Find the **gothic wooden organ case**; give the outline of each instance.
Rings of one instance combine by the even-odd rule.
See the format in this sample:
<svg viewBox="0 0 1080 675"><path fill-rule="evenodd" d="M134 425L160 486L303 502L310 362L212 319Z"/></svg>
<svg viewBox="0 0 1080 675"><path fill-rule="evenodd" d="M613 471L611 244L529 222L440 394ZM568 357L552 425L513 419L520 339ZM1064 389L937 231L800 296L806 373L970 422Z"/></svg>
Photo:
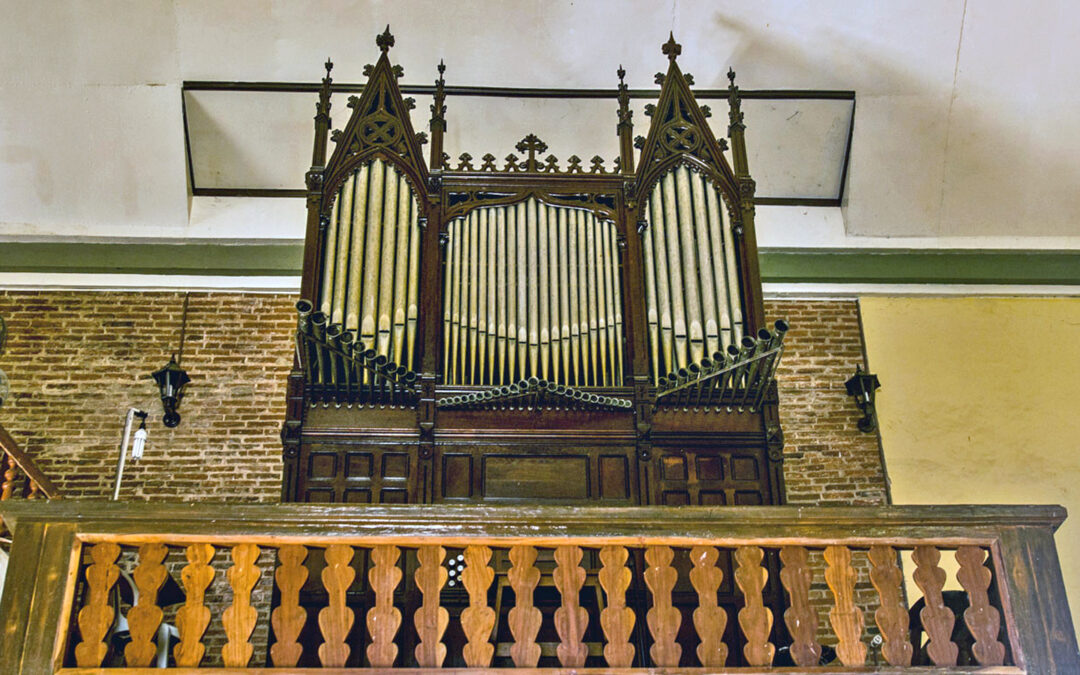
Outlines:
<svg viewBox="0 0 1080 675"><path fill-rule="evenodd" d="M393 38L387 31L377 41L382 53L359 97L349 97L349 122L329 136L334 150L326 159L331 89L329 66L318 101L313 165L308 175L308 216L295 362L284 429L286 501L362 503L572 503L695 505L783 503L780 439L774 378L787 325L764 323L753 219L754 182L748 173L739 94L731 72L729 140L716 138L676 61L680 48L673 39L663 46L669 61L645 137L634 138L628 90L620 77L615 125L621 153L609 169L602 158L559 160L531 133L504 159L463 155L453 165L443 150L448 101L441 63L431 108L429 159L421 153L428 134L415 132L397 82L402 71L388 60Z"/></svg>

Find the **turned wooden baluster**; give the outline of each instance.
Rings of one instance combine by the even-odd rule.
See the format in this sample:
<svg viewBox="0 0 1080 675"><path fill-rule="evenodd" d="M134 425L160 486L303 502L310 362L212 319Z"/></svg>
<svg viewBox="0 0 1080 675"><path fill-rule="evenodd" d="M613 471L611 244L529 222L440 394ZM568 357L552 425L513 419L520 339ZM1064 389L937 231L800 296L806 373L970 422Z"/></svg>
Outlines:
<svg viewBox="0 0 1080 675"><path fill-rule="evenodd" d="M355 620L354 612L346 605L346 594L355 577L355 571L350 564L355 552L351 546L334 544L327 547L325 554L326 566L322 571L321 578L328 595L328 605L319 611L318 622L324 641L318 648L319 659L323 667L344 667L351 650L346 640Z"/></svg>
<svg viewBox="0 0 1080 675"><path fill-rule="evenodd" d="M205 592L214 579L215 571L210 564L214 556L215 550L210 544L200 543L190 545L186 548L185 555L188 562L181 571L181 581L186 595L185 604L177 611L176 620L180 641L174 649L174 657L177 667L198 667L206 650L201 639L211 620L211 611L204 604Z"/></svg>
<svg viewBox="0 0 1080 675"><path fill-rule="evenodd" d="M233 596L231 605L223 612L222 619L227 641L222 648L222 656L225 667L242 668L246 667L254 651L254 646L248 641L257 621L257 612L250 602L250 595L260 576L260 571L257 564L260 553L259 547L253 544L238 544L231 549L231 558L234 564L226 571L226 577L230 584Z"/></svg>
<svg viewBox="0 0 1080 675"><path fill-rule="evenodd" d="M973 653L979 664L984 666L1003 665L1005 656L1005 646L997 640L1000 628L1000 614L997 609L991 606L987 592L992 580L992 572L983 564L987 554L983 549L975 546L960 546L955 553L955 557L960 566L957 575L958 581L968 594L970 607L964 612L964 619L974 639Z"/></svg>
<svg viewBox="0 0 1080 675"><path fill-rule="evenodd" d="M126 666L131 667L148 667L156 655L157 650L154 640L163 617L163 612L157 605L157 594L168 575L168 570L162 564L168 553L167 546L160 544L143 544L138 551L138 565L132 574L138 594L138 602L128 611L127 618L131 640L126 646L124 651Z"/></svg>
<svg viewBox="0 0 1080 675"><path fill-rule="evenodd" d="M635 621L634 612L625 604L625 593L632 580L632 572L626 566L628 551L624 546L605 546L600 550L601 569L598 575L599 581L606 595L606 607L600 612L600 621L607 643L604 648L604 655L608 668L631 667L635 651L630 639Z"/></svg>
<svg viewBox="0 0 1080 675"><path fill-rule="evenodd" d="M3 481L0 485L0 501L10 499L14 490L17 474L17 465L15 459L11 455L4 453L3 458L3 462L0 462L5 468Z"/></svg>
<svg viewBox="0 0 1080 675"><path fill-rule="evenodd" d="M422 606L415 611L414 622L420 642L414 650L418 666L425 668L440 668L445 658L447 649L441 640L449 622L449 612L440 606L440 592L448 578L448 571L441 565L445 555L445 548L436 545L418 547L417 556L420 565L415 574L416 584L423 596Z"/></svg>
<svg viewBox="0 0 1080 675"><path fill-rule="evenodd" d="M109 601L109 592L119 577L119 567L115 564L122 550L116 543L104 542L93 545L89 551L92 564L88 566L85 573L87 589L86 604L78 613L78 626L82 641L75 648L76 663L79 667L90 668L100 667L109 649L104 640L113 623L115 612Z"/></svg>
<svg viewBox="0 0 1080 675"><path fill-rule="evenodd" d="M768 572L761 564L764 554L760 547L752 546L743 546L736 549L735 556L738 565L735 572L735 580L744 597L745 606L738 614L738 620L746 641L743 652L748 664L754 666L770 666L774 658L775 646L768 641L773 619L772 612L763 605L762 593L768 578Z"/></svg>
<svg viewBox="0 0 1080 675"><path fill-rule="evenodd" d="M579 605L579 594L585 580L586 572L580 565L583 553L579 546L557 546L554 555L557 565L553 573L553 581L561 596L561 605L554 614L554 621L560 641L556 651L561 665L565 668L579 668L584 666L589 649L582 641L588 622L587 611Z"/></svg>
<svg viewBox="0 0 1080 675"><path fill-rule="evenodd" d="M826 580L834 598L834 605L829 614L831 624L838 641L836 649L838 656L843 664L850 667L864 665L867 647L861 640L864 623L863 612L855 605L854 594L857 574L851 563L851 551L845 546L826 546L824 557L828 565L825 574Z"/></svg>
<svg viewBox="0 0 1080 675"><path fill-rule="evenodd" d="M956 665L958 656L958 646L950 641L955 619L953 613L944 603L942 592L946 579L946 572L939 567L940 553L936 547L927 545L914 547L913 558L917 567L913 574L914 580L923 593L925 604L919 615L928 638L927 652L935 665L942 666Z"/></svg>
<svg viewBox="0 0 1080 675"><path fill-rule="evenodd" d="M678 667L681 654L681 647L676 641L681 619L680 611L672 605L671 593L677 581L677 571L670 565L675 554L669 546L648 546L645 553L646 569L643 576L646 584L652 595L652 606L646 614L647 624L655 642L650 649L650 655L654 665L660 667Z"/></svg>
<svg viewBox="0 0 1080 675"><path fill-rule="evenodd" d="M299 605L299 594L309 575L308 569L303 563L308 554L308 549L301 545L284 545L278 549L279 566L275 572L275 579L280 595L279 606L272 611L271 620L275 638L275 644L271 646L271 657L275 667L295 667L304 649L297 640L307 619L307 611Z"/></svg>
<svg viewBox="0 0 1080 675"><path fill-rule="evenodd" d="M495 611L488 606L488 590L494 579L494 571L488 564L492 555L491 548L484 546L469 546L465 548L464 557L466 566L461 575L461 580L469 595L469 607L461 612L461 625L468 642L463 649L463 657L468 667L489 667L494 653L494 646L489 640L496 621Z"/></svg>
<svg viewBox="0 0 1080 675"><path fill-rule="evenodd" d="M879 596L880 606L875 612L875 620L883 639L882 654L891 666L909 666L912 660L913 648L910 642L908 613L904 605L901 589L903 574L898 566L896 550L892 547L884 544L870 547L869 556L872 567L870 573L871 581Z"/></svg>
<svg viewBox="0 0 1080 675"><path fill-rule="evenodd" d="M371 641L366 650L367 657L371 667L378 668L391 668L399 650L393 641L402 621L401 612L393 606L393 594L403 575L397 564L401 551L394 545L378 545L371 550L372 567L369 573L369 582L375 594L375 602L366 615L366 622Z"/></svg>
<svg viewBox="0 0 1080 675"><path fill-rule="evenodd" d="M780 558L783 565L780 575L781 581L790 598L790 606L784 613L785 622L792 639L790 654L795 664L799 666L815 666L820 663L821 645L816 639L817 629L817 614L809 599L809 591L812 580L812 573L809 565L807 548L799 546L785 546L780 549Z"/></svg>
<svg viewBox="0 0 1080 675"><path fill-rule="evenodd" d="M537 556L536 550L533 546L517 545L510 548L509 555L512 566L507 575L508 580L515 595L515 606L508 612L508 622L514 642L510 650L511 658L517 668L535 668L541 655L541 648L535 641L541 626L542 616L540 610L533 606L533 593L541 578L540 571L534 566Z"/></svg>
<svg viewBox="0 0 1080 675"><path fill-rule="evenodd" d="M31 479L28 479L28 483L29 491L26 498L30 500L37 499L39 496L40 491L40 487L37 482Z"/></svg>
<svg viewBox="0 0 1080 675"><path fill-rule="evenodd" d="M689 575L691 583L698 595L698 606L693 613L693 620L700 643L695 651L703 667L721 667L725 665L729 649L723 641L723 636L727 622L726 612L718 606L717 593L723 579L723 571L715 565L720 554L715 547L698 546L691 549L690 557L694 566Z"/></svg>

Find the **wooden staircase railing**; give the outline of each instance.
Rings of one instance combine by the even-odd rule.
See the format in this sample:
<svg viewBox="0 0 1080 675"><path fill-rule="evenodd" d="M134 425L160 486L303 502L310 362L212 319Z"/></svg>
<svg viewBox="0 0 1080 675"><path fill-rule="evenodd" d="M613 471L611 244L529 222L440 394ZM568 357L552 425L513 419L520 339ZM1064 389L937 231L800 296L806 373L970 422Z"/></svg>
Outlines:
<svg viewBox="0 0 1080 675"><path fill-rule="evenodd" d="M0 427L0 502L18 498L35 499L42 497L49 499L60 499L59 491L53 484L40 470L30 457L23 452L13 438L1 424ZM0 517L0 536L6 531L4 521Z"/></svg>
<svg viewBox="0 0 1080 675"><path fill-rule="evenodd" d="M412 672L611 672L866 672L876 665L891 672L1078 673L1080 659L1052 536L1066 515L1060 506L904 506L859 508L743 507L626 508L572 507L234 505L230 504L125 504L69 500L35 505L7 502L0 512L17 530L0 616L0 671L7 673L148 673L163 613L156 599L171 570L187 595L173 615L180 637L171 654L178 672L341 672L359 663L372 673L415 662ZM120 652L105 639L116 616L109 596L122 568L131 568L139 599L126 613L131 641ZM912 644L898 553L913 551L915 581L925 598L919 620L930 641ZM956 617L943 600L947 574L943 557L955 558L969 608ZM544 616L533 603L545 551L560 605ZM788 609L774 616L763 596L774 554ZM601 565L589 572L603 590L603 603L585 608L583 552L594 551ZM537 669L542 627L557 634L557 667ZM511 664L492 667L501 622L512 637ZM490 602L500 582L514 590L516 606L501 617ZM961 646L954 642L957 621L966 624L972 665L957 665ZM452 620L446 606L452 579L467 596ZM269 649L252 639L258 623L272 625ZM738 590L735 606L717 605L720 585ZM832 666L818 666L823 643L831 644L838 657ZM779 646L790 655L794 668L773 667ZM318 589L319 606L301 604L301 590ZM255 607L272 583L277 606ZM602 658L586 645L586 630L603 643ZM872 624L884 643L872 650L865 629ZM363 612L357 610L357 583L369 597ZM411 604L400 591L404 583L419 590ZM498 553L510 560L496 584ZM123 667L102 668L107 657L119 659ZM207 646L214 631L224 635L211 651ZM638 578L645 586L631 601Z"/></svg>

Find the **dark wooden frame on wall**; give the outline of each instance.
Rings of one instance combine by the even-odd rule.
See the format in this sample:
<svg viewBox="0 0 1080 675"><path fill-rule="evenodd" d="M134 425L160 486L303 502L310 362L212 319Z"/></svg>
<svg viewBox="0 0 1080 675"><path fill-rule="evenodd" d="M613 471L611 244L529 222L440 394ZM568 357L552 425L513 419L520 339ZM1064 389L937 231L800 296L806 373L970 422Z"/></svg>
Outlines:
<svg viewBox="0 0 1080 675"><path fill-rule="evenodd" d="M499 500L486 493L487 482L521 478L531 456L549 459L538 493L523 493L520 501L568 502L599 501L615 504L685 503L693 496L700 503L732 503L753 484L760 503L783 504L782 441L775 388L771 386L760 409L735 413L676 411L657 405L657 391L651 380L646 331L642 233L646 225L641 210L656 179L676 165L690 165L721 190L735 240L746 335L765 326L754 227L754 184L747 167L740 92L730 73L728 141L715 139L675 59L681 49L673 39L663 46L669 65L647 138L634 139L628 88L620 76L617 132L621 143L618 165L609 172L596 157L590 172L576 157L565 170L536 156L547 148L531 134L518 147L525 157L510 156L496 168L491 156L476 170L467 159L452 169L442 151L447 93L440 64L430 124L430 160L425 163L419 149L428 135L414 133L399 85L400 69L388 61L393 39L387 31L378 40L382 53L359 97L350 97L351 118L343 131L330 134L330 63L318 96L312 168L307 175L307 224L301 298L314 301L322 269L324 238L336 185L359 165L376 157L394 166L411 185L419 204L420 260L417 397L415 407L384 407L314 404L298 362L289 377L287 416L282 435L284 446L283 501L307 501L311 499L414 502ZM630 412L558 408L514 411L436 409L436 400L477 388L442 384L443 261L449 221L477 207L522 201L531 196L548 203L584 206L615 225L620 261L626 373L623 386L592 391L633 400ZM702 142L682 152L661 143L665 101L679 97ZM392 143L363 136L364 110L375 96L382 96L394 130ZM566 469L585 471L582 494L547 493ZM445 484L449 456L471 472L450 495ZM696 466L689 459L706 447L720 452L724 466ZM738 474L731 451L753 455L754 468ZM666 491L659 486L682 480L686 489ZM327 138L333 138L338 147L327 162ZM730 141L732 165L721 150ZM500 477L509 463L521 468ZM642 148L636 172L634 146ZM626 489L612 497L621 480Z"/></svg>

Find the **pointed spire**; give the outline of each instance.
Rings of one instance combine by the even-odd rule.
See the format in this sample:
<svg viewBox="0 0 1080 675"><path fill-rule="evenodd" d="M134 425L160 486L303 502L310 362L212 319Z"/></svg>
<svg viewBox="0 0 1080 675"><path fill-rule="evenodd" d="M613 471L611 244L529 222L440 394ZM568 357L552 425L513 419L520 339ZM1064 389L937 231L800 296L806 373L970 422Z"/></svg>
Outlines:
<svg viewBox="0 0 1080 675"><path fill-rule="evenodd" d="M669 39L662 47L662 52L667 55L670 61L674 61L681 54L682 46L675 41L672 31L669 35Z"/></svg>
<svg viewBox="0 0 1080 675"><path fill-rule="evenodd" d="M616 72L619 78L618 93L619 113L619 125L629 124L631 120L632 112L629 107L629 99L628 88L624 80L626 72L621 64Z"/></svg>
<svg viewBox="0 0 1080 675"><path fill-rule="evenodd" d="M376 37L376 44L385 55L395 44L395 38L390 32L389 24L388 23L385 30L383 33Z"/></svg>
<svg viewBox="0 0 1080 675"><path fill-rule="evenodd" d="M435 83L435 90L432 104L430 108L432 115L429 124L432 142L430 154L430 168L434 171L442 170L443 142L443 136L446 129L445 115L446 111L445 100L445 81L443 76L446 69L445 63L441 60L437 67L439 77Z"/></svg>
<svg viewBox="0 0 1080 675"><path fill-rule="evenodd" d="M629 106L629 97L628 88L624 80L626 72L621 63L616 73L619 77L618 94L618 116L617 133L620 139L620 169L625 173L633 173L633 159L632 136L633 132L632 111Z"/></svg>
<svg viewBox="0 0 1080 675"><path fill-rule="evenodd" d="M326 140L331 121L329 115L331 107L331 86L332 82L331 73L334 65L329 57L324 65L326 73L322 81L316 106L315 127L316 132L312 166L322 166L325 162Z"/></svg>
<svg viewBox="0 0 1080 675"><path fill-rule="evenodd" d="M741 97L739 93L739 88L735 83L736 72L730 66L727 75L729 82L728 94L729 110L729 138L732 134L733 130L742 130L746 127L743 123L743 114L741 111Z"/></svg>

